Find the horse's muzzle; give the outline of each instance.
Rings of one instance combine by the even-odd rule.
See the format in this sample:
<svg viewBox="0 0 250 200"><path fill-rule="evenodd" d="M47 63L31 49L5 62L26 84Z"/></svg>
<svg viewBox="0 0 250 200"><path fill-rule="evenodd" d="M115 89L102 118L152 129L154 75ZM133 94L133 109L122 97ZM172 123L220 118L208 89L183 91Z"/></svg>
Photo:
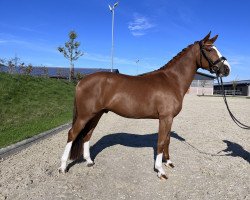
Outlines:
<svg viewBox="0 0 250 200"><path fill-rule="evenodd" d="M230 73L230 69L231 71L230 67L231 66L227 64L223 64L219 66L214 66L214 71L216 71L216 74L221 77L227 77Z"/></svg>

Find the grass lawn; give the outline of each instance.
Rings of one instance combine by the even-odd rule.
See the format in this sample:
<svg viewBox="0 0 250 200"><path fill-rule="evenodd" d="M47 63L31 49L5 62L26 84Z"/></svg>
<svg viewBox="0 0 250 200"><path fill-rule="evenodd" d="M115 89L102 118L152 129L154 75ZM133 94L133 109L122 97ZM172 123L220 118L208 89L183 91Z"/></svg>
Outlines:
<svg viewBox="0 0 250 200"><path fill-rule="evenodd" d="M37 134L71 121L72 117L73 101L75 89L75 85L66 81L53 79L32 77L21 75L12 75L4 73L0 73L0 148L4 147L30 137Z"/></svg>

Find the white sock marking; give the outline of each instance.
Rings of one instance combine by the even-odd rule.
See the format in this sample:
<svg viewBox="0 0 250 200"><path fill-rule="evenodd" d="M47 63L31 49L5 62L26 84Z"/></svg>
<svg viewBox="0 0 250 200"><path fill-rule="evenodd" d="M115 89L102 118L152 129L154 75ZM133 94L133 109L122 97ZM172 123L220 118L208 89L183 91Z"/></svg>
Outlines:
<svg viewBox="0 0 250 200"><path fill-rule="evenodd" d="M165 165L169 165L173 164L171 160L167 160L167 163L166 161Z"/></svg>
<svg viewBox="0 0 250 200"><path fill-rule="evenodd" d="M90 146L89 141L88 141L84 143L84 153L83 151L84 155L84 159L86 159L87 163L88 164L92 164L93 162L90 157Z"/></svg>
<svg viewBox="0 0 250 200"><path fill-rule="evenodd" d="M161 167L162 165L162 161L163 153L161 153L157 155L155 165L157 167Z"/></svg>
<svg viewBox="0 0 250 200"><path fill-rule="evenodd" d="M68 159L69 155L72 145L72 141L68 143L67 144L65 148L64 152L61 158L61 165L60 169L64 172L66 169L66 163Z"/></svg>
<svg viewBox="0 0 250 200"><path fill-rule="evenodd" d="M162 167L162 161L163 153L161 153L157 155L155 163L155 167L158 171L158 175L160 178L161 175L165 175L165 172Z"/></svg>

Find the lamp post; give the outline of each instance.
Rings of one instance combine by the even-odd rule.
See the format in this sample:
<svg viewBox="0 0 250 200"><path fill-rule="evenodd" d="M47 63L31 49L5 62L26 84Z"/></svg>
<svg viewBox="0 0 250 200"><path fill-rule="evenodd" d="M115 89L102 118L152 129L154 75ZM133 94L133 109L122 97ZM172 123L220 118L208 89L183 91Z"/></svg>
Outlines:
<svg viewBox="0 0 250 200"><path fill-rule="evenodd" d="M137 76L138 74L138 67L139 59L135 61L137 66Z"/></svg>
<svg viewBox="0 0 250 200"><path fill-rule="evenodd" d="M113 72L113 63L114 49L114 18L115 8L118 4L118 2L117 2L111 7L109 4L109 8L112 13L112 41L111 56L111 72Z"/></svg>

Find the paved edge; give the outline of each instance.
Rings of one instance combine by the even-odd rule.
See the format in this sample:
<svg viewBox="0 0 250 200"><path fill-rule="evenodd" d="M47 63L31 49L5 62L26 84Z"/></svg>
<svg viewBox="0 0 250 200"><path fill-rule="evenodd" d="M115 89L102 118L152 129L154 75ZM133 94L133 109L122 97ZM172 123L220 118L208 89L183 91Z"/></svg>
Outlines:
<svg viewBox="0 0 250 200"><path fill-rule="evenodd" d="M32 137L22 141L6 147L0 149L0 160L1 160L10 156L21 151L34 144L42 140L58 133L66 129L70 128L71 124L72 123L67 123L50 130L46 131Z"/></svg>

